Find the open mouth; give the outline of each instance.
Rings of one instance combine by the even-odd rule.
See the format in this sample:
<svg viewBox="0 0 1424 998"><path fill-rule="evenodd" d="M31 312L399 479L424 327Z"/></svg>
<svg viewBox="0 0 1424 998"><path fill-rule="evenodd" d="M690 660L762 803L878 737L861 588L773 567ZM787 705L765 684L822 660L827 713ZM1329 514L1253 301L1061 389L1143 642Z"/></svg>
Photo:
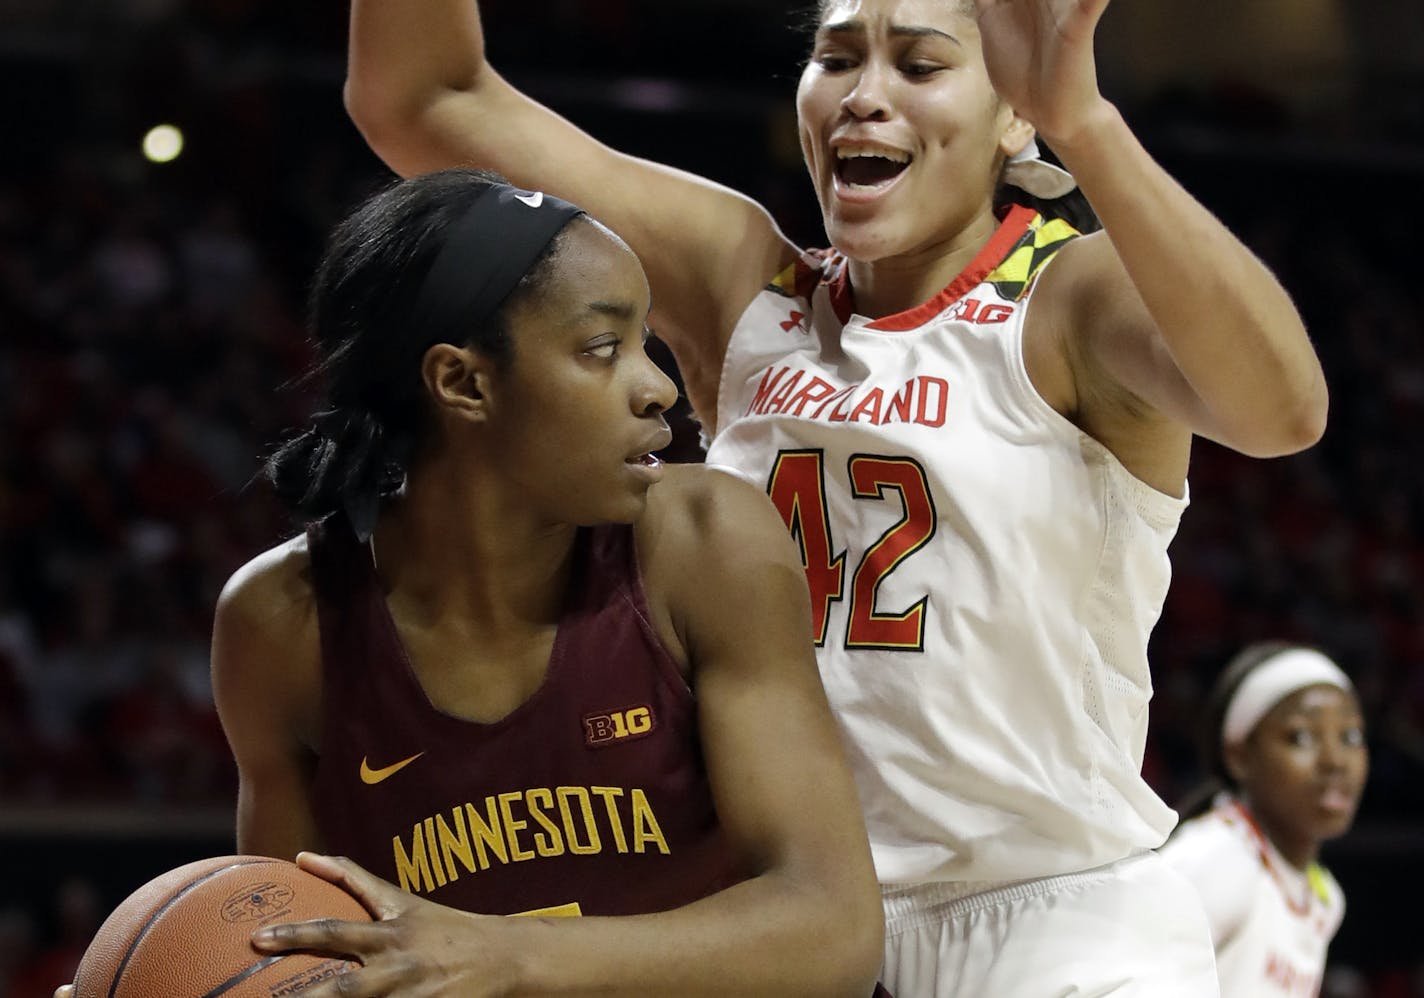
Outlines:
<svg viewBox="0 0 1424 998"><path fill-rule="evenodd" d="M1345 788L1331 787L1322 792L1319 798L1319 803L1322 808L1328 811L1342 813L1351 811L1356 805L1356 795Z"/></svg>
<svg viewBox="0 0 1424 998"><path fill-rule="evenodd" d="M625 464L635 469L655 474L659 472L663 464L657 453L670 445L672 441L672 434L669 428L664 424L651 436L641 441L648 449L640 453L625 458Z"/></svg>
<svg viewBox="0 0 1424 998"><path fill-rule="evenodd" d="M907 169L912 159L908 153L877 146L843 145L835 149L834 175L843 185L862 188L877 188L887 185Z"/></svg>
<svg viewBox="0 0 1424 998"><path fill-rule="evenodd" d="M625 459L625 466L636 481L641 482L644 487L650 486L662 480L664 473L664 463L654 452L649 452Z"/></svg>

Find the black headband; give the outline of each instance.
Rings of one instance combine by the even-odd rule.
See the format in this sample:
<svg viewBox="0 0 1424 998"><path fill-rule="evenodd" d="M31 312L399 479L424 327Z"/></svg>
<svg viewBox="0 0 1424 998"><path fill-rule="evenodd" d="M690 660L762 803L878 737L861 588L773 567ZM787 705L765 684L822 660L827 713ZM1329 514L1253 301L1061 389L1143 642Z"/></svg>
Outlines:
<svg viewBox="0 0 1424 998"><path fill-rule="evenodd" d="M456 221L423 281L411 315L415 328L447 336L451 330L476 328L497 310L557 234L583 210L565 200L540 192L524 191L502 183L494 183L480 192L462 217Z"/></svg>

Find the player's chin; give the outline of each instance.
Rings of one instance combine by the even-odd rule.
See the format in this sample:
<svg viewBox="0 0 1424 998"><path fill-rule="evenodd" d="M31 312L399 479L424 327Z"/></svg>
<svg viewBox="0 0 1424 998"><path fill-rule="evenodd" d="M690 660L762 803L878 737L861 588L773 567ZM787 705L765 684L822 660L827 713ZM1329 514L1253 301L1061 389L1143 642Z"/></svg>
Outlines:
<svg viewBox="0 0 1424 998"><path fill-rule="evenodd" d="M905 251L906 243L889 220L879 217L858 218L839 216L825 219L825 226L831 245L845 257L864 263L872 263L895 256Z"/></svg>
<svg viewBox="0 0 1424 998"><path fill-rule="evenodd" d="M612 522L633 523L640 519L646 511L649 500L649 494L656 485L647 483L646 485L636 486L622 505L618 518Z"/></svg>
<svg viewBox="0 0 1424 998"><path fill-rule="evenodd" d="M622 483L619 487L602 492L594 508L588 510L577 520L585 525L602 524L631 524L637 522L646 511L653 484L635 481Z"/></svg>
<svg viewBox="0 0 1424 998"><path fill-rule="evenodd" d="M1347 810L1335 809L1320 809L1317 813L1316 823L1322 839L1339 837L1349 831L1354 821L1358 805L1351 807Z"/></svg>

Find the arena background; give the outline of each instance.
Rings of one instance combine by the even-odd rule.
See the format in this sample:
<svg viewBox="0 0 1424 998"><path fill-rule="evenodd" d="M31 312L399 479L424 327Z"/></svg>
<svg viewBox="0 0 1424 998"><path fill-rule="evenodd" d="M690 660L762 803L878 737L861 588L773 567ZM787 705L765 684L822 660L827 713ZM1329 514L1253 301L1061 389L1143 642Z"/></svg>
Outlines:
<svg viewBox="0 0 1424 998"><path fill-rule="evenodd" d="M360 139L341 107L346 5L265 0L0 0L0 968L0 998L47 995L103 914L143 880L186 859L232 850L233 771L212 713L206 668L211 607L229 572L291 529L255 476L260 456L305 409L301 392L283 390L307 360L301 325L304 288L327 228L389 175ZM1191 471L1192 503L1173 548L1175 581L1151 648L1156 686L1148 776L1170 801L1197 779L1191 745L1205 687L1231 652L1246 641L1277 636L1320 643L1355 675L1367 707L1374 769L1355 830L1325 854L1350 898L1325 993L1332 996L1424 997L1424 951L1416 904L1424 889L1424 456L1416 435L1424 418L1424 284L1419 277L1417 195L1424 178L1424 3L1405 0L1116 0L1099 33L1103 83L1159 159L1271 264L1299 303L1324 361L1333 397L1329 430L1319 446L1292 458L1254 463L1199 442ZM798 159L791 99L803 47L786 0L490 0L485 6L492 58L516 82L610 143L689 167L761 198L797 240L820 242L818 214ZM160 122L183 131L183 153L166 164L144 159L142 137ZM695 433L682 418L672 457L697 460Z"/></svg>

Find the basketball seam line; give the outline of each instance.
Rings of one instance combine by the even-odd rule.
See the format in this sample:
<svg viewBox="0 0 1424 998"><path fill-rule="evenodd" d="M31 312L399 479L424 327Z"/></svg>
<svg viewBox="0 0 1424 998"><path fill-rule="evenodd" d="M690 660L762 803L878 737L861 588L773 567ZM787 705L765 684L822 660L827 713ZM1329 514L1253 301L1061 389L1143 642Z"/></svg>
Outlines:
<svg viewBox="0 0 1424 998"><path fill-rule="evenodd" d="M111 981L108 998L115 998L120 982L129 962L146 934L157 919L187 893L207 880L233 869L267 861L262 859L254 859L229 865L210 872L187 884L154 912L149 917L135 935Z"/></svg>
<svg viewBox="0 0 1424 998"><path fill-rule="evenodd" d="M277 954L263 959L249 966L202 996L202 998L216 998L247 978L285 958L288 954Z"/></svg>

